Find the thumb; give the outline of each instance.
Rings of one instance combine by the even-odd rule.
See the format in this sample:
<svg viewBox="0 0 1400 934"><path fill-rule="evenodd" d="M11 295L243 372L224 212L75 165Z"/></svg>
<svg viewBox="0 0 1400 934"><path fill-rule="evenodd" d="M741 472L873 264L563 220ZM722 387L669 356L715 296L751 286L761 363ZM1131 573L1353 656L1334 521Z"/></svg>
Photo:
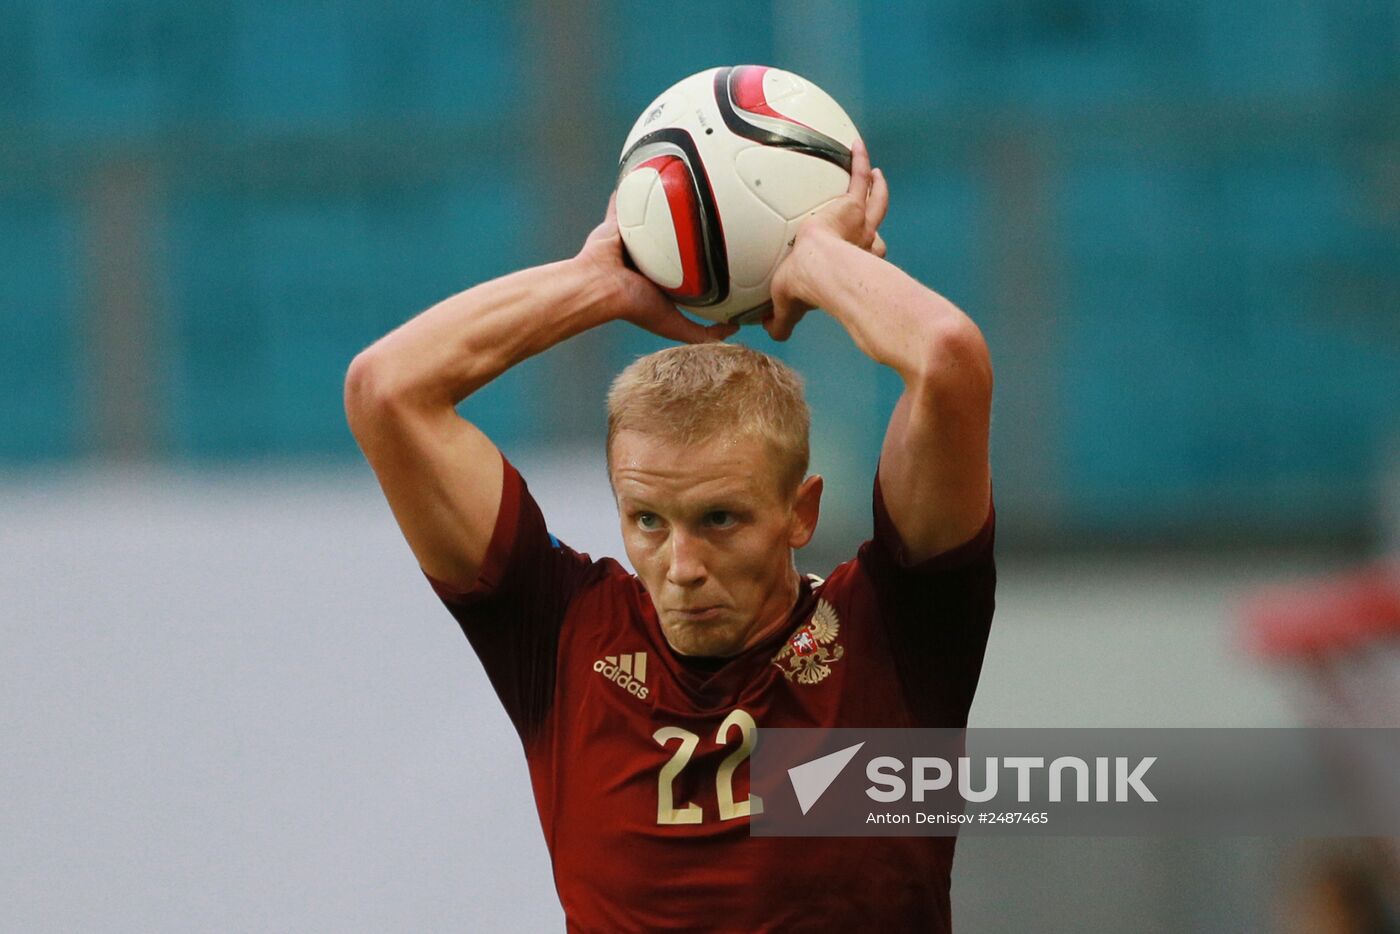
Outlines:
<svg viewBox="0 0 1400 934"><path fill-rule="evenodd" d="M636 323L660 336L683 343L705 343L722 341L737 332L738 325L730 323L719 323L703 325L693 320L673 306L667 304L664 309L649 309L645 317Z"/></svg>
<svg viewBox="0 0 1400 934"><path fill-rule="evenodd" d="M806 305L788 295L773 295L772 311L763 319L763 326L774 341L786 341L791 335L795 327L808 309Z"/></svg>

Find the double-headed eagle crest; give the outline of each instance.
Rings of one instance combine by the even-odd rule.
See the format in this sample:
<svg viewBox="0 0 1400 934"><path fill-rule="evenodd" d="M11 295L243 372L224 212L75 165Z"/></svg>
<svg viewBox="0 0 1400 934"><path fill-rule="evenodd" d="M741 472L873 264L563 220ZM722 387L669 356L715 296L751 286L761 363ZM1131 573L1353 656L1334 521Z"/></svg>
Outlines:
<svg viewBox="0 0 1400 934"><path fill-rule="evenodd" d="M831 646L839 633L840 623L834 607L824 599L819 599L811 620L794 634L772 659L772 663L781 670L787 679L802 684L818 684L830 674L830 665L844 656L844 648L839 645Z"/></svg>

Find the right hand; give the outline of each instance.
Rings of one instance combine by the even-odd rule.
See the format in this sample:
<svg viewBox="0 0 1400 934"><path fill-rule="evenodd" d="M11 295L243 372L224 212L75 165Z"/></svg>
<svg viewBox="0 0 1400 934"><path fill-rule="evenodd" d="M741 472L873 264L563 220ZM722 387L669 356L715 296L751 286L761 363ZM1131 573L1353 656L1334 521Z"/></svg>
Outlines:
<svg viewBox="0 0 1400 934"><path fill-rule="evenodd" d="M738 331L736 324L700 325L680 312L656 285L626 264L623 241L616 220L616 193L609 200L604 220L588 235L576 259L604 281L616 304L615 315L662 337L686 343L699 343L721 341Z"/></svg>
<svg viewBox="0 0 1400 934"><path fill-rule="evenodd" d="M829 202L806 219L797 230L793 248L779 263L772 282L773 311L762 322L774 340L785 341L806 312L823 304L823 296L816 294L805 272L812 263L829 262L829 258L813 256L813 247L822 237L832 237L853 245L882 259L886 256L887 247L878 230L889 208L889 189L883 171L872 168L868 150L858 137L852 145L852 166L847 192Z"/></svg>

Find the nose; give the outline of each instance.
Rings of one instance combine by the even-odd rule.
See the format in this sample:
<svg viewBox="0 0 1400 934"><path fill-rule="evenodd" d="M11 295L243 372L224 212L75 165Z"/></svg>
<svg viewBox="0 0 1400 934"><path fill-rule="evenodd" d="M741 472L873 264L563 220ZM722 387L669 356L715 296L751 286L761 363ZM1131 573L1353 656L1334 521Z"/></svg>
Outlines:
<svg viewBox="0 0 1400 934"><path fill-rule="evenodd" d="M703 543L683 530L674 529L669 539L670 559L667 572L667 583L680 587L694 587L704 582L707 576L703 553Z"/></svg>

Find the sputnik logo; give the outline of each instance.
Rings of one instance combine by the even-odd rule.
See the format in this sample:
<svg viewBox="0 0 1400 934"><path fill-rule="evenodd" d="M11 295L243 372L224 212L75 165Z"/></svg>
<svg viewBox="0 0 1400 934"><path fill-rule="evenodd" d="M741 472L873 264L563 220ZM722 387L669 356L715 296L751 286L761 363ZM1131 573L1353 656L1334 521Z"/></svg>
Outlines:
<svg viewBox="0 0 1400 934"><path fill-rule="evenodd" d="M788 774L799 804L802 814L806 815L854 757L866 743L862 742L788 769Z"/></svg>

